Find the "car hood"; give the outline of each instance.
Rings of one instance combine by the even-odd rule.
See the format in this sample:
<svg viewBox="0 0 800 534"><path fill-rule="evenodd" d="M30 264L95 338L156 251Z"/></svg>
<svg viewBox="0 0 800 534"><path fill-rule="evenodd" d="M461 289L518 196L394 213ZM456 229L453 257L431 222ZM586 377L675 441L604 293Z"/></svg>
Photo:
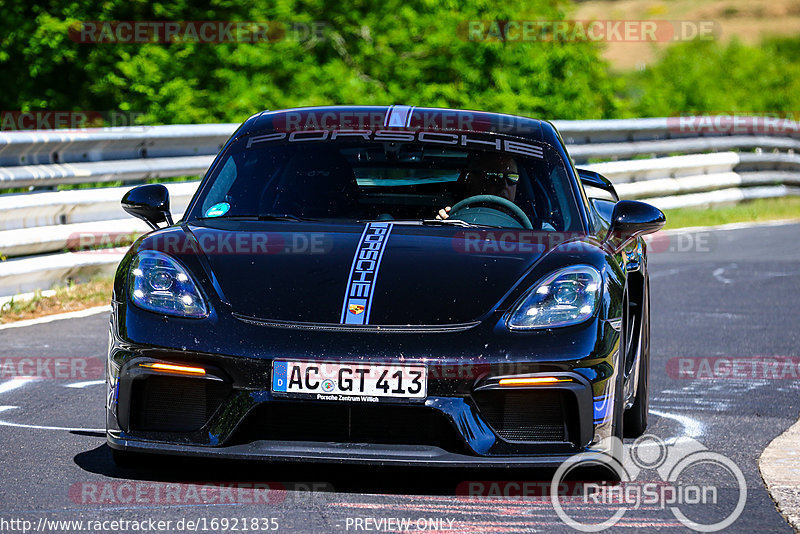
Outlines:
<svg viewBox="0 0 800 534"><path fill-rule="evenodd" d="M466 323L480 320L493 310L521 277L547 250L541 245L507 246L514 239L495 234L517 235L517 231L477 230L463 228L377 223L378 231L365 223L352 225L284 222L238 222L221 220L183 227L195 237L222 292L235 313L255 318L283 321L332 324L349 323L376 325L442 325ZM371 297L353 285L360 279L354 258L358 249L364 258L380 260L371 279ZM383 224L386 232L382 242L381 251L364 243L364 235L377 233ZM357 268L373 265L367 262Z"/></svg>

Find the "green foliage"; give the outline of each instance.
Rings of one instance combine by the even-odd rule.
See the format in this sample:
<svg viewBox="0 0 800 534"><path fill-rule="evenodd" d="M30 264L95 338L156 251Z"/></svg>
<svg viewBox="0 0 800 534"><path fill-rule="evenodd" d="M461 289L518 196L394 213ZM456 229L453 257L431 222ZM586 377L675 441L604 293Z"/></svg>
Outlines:
<svg viewBox="0 0 800 534"><path fill-rule="evenodd" d="M30 3L25 0L14 0L4 8L0 65L8 80L14 80L13 89L0 94L0 109L119 110L141 113L143 123L238 122L261 109L326 104L387 104L398 103L478 109L561 118L600 118L618 115L620 85L612 79L595 43L468 41L465 29L468 20L562 20L568 4L550 0L514 1L499 4L485 0L401 0L341 2L330 0L300 0L237 2L225 0L146 2L142 0L79 0ZM284 39L257 43L82 44L71 40L67 30L77 22L100 20L190 20L277 21L282 24L324 22L323 39L297 39L298 32L289 31Z"/></svg>
<svg viewBox="0 0 800 534"><path fill-rule="evenodd" d="M630 110L634 116L670 116L679 114L740 112L745 113L796 113L800 108L800 37L767 39L760 47L746 46L735 40L726 46L713 41L694 41L669 47L662 59L646 70L626 76L630 99L633 103Z"/></svg>
<svg viewBox="0 0 800 534"><path fill-rule="evenodd" d="M35 2L12 0L5 2L0 27L0 63L7 89L0 94L0 110L86 110L131 112L144 124L174 123L239 122L260 109L332 104L407 104L490 110L556 119L582 119L673 115L694 112L788 112L800 109L800 38L771 39L759 47L703 41L669 46L662 59L643 72L612 75L596 42L505 42L498 39L468 40L468 21L565 20L571 6L567 0L515 0L499 3L482 0L400 0L339 2L332 0L166 0L158 3L145 0L46 0ZM81 43L71 40L69 30L82 21L270 21L288 32L267 43ZM313 38L303 30L315 22L324 24L321 40ZM302 25L300 31L291 31L293 22Z"/></svg>

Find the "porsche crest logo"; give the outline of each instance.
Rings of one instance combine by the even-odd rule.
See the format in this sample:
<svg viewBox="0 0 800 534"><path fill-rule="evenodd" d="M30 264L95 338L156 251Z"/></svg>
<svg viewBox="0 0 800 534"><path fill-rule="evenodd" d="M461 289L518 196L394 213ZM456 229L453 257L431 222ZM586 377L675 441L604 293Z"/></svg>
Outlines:
<svg viewBox="0 0 800 534"><path fill-rule="evenodd" d="M350 304L349 307L349 312L356 315L361 313L364 311L365 307L364 305L356 304Z"/></svg>

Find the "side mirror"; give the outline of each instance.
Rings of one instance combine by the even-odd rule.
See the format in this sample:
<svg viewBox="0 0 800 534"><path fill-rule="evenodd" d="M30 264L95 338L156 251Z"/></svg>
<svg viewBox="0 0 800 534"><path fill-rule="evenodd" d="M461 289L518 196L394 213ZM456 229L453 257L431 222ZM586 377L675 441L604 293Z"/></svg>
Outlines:
<svg viewBox="0 0 800 534"><path fill-rule="evenodd" d="M165 186L160 184L148 184L136 187L127 192L123 197L121 203L124 210L129 214L143 220L154 230L158 229L158 223L166 222L171 226L173 223L170 210L169 192Z"/></svg>
<svg viewBox="0 0 800 534"><path fill-rule="evenodd" d="M619 252L633 239L639 236L656 232L664 226L666 218L662 211L651 205L643 202L629 200L623 200L616 203L613 211L611 225L604 241L610 243L615 252Z"/></svg>
<svg viewBox="0 0 800 534"><path fill-rule="evenodd" d="M603 191L607 193L611 196L611 200L615 201L619 201L619 197L611 181L602 175L596 172L584 169L577 169L578 174L581 181L584 186L589 186Z"/></svg>

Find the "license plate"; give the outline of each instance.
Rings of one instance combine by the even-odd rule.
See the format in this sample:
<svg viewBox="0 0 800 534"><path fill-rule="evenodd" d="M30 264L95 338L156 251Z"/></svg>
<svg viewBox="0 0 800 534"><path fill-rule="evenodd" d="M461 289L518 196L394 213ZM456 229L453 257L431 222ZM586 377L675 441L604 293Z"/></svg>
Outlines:
<svg viewBox="0 0 800 534"><path fill-rule="evenodd" d="M403 365L359 364L339 362L314 362L277 360L273 362L272 391L279 394L308 397L324 400L353 400L376 401L382 398L398 398L421 399L426 398L427 386L427 368L422 365Z"/></svg>

